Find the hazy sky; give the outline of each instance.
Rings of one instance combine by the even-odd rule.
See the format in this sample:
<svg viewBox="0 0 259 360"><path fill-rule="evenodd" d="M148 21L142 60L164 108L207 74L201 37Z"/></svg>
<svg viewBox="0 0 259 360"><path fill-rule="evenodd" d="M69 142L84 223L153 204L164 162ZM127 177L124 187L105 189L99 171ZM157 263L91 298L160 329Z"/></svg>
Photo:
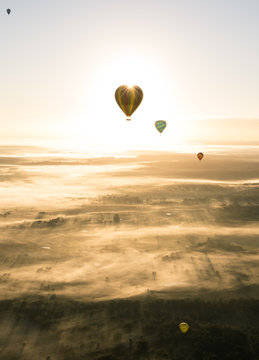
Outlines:
<svg viewBox="0 0 259 360"><path fill-rule="evenodd" d="M167 0L133 0L128 2L120 0L40 0L3 0L1 4L0 23L0 44L1 48L0 67L0 114L1 136L8 138L26 137L67 138L71 144L81 144L85 147L102 144L165 147L187 140L191 142L209 142L252 143L258 140L259 128L259 45L258 41L259 27L259 0L253 0ZM125 121L125 116L114 101L114 92L117 87L126 84L138 84L144 90L144 98L140 108L136 112L131 123ZM165 119L169 126L160 137L153 124L156 119ZM6 8L11 8L11 15L6 14Z"/></svg>

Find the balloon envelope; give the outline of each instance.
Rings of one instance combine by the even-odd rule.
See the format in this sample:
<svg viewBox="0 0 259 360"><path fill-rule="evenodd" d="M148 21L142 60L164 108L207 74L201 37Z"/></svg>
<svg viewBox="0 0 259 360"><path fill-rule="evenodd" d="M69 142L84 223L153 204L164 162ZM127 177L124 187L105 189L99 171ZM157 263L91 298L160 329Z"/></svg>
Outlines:
<svg viewBox="0 0 259 360"><path fill-rule="evenodd" d="M160 120L159 120L155 122L155 126L160 133L162 133L165 128L167 125L166 121Z"/></svg>
<svg viewBox="0 0 259 360"><path fill-rule="evenodd" d="M189 325L185 322L181 322L179 325L179 327L182 333L186 333L189 329Z"/></svg>
<svg viewBox="0 0 259 360"><path fill-rule="evenodd" d="M12 12L10 11L12 10L8 9L6 10L8 15Z"/></svg>
<svg viewBox="0 0 259 360"><path fill-rule="evenodd" d="M121 109L126 115L129 118L138 107L142 101L143 97L143 92L141 88L135 85L131 87L126 86L128 85L123 85L119 87L118 87L115 92L115 98L118 105ZM131 119L126 119L129 120Z"/></svg>
<svg viewBox="0 0 259 360"><path fill-rule="evenodd" d="M202 159L204 156L205 155L201 152L200 151L197 155L198 159L201 160L202 160Z"/></svg>

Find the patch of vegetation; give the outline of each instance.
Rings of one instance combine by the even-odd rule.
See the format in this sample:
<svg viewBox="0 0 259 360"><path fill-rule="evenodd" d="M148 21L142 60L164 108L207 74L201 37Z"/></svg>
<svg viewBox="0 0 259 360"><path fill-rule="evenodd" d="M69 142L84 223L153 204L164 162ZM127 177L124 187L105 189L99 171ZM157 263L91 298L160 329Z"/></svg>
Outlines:
<svg viewBox="0 0 259 360"><path fill-rule="evenodd" d="M29 344L32 333L27 329L38 329L43 340L37 343L37 348L42 347L42 352L46 351L48 342L53 343L54 352L46 354L50 359L121 360L160 360L164 359L177 360L254 360L259 359L259 300L248 300L240 299L225 301L221 300L205 301L197 299L189 300L167 300L147 298L142 300L132 299L93 303L86 303L74 301L56 296L0 301L0 319L7 319L14 318L13 334L6 344L0 336L0 352L6 356L0 359L8 359L8 347L13 354L18 329L26 328L27 332L21 334L23 343ZM181 333L178 326L181 321L189 322L190 328L186 334Z"/></svg>

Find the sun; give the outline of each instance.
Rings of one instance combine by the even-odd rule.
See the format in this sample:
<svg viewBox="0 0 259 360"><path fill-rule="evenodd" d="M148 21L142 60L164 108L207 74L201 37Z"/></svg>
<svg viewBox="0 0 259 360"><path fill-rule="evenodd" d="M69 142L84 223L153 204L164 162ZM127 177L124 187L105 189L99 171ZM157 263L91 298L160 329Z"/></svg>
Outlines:
<svg viewBox="0 0 259 360"><path fill-rule="evenodd" d="M118 146L120 148L150 148L157 147L162 149L179 143L184 134L184 127L182 122L179 122L174 112L175 108L172 93L168 87L166 76L163 72L163 67L148 57L144 56L118 56L111 58L102 60L95 66L94 81L94 86L89 90L86 82L85 91L87 100L84 104L76 129L78 133L76 142L79 142L80 137L87 147L97 143L108 147ZM115 90L122 85L126 85L129 87L136 85L142 89L144 95L141 104L131 116L131 121L126 121L126 116L116 103L115 98ZM163 134L159 134L155 126L155 120L166 120L168 125Z"/></svg>

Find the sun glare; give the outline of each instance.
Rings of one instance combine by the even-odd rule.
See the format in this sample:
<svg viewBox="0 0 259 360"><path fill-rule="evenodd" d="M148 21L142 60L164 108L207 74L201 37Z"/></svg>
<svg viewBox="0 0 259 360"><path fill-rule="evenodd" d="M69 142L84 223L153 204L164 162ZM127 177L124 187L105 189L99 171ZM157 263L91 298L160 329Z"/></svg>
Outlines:
<svg viewBox="0 0 259 360"><path fill-rule="evenodd" d="M74 140L74 146L78 146L80 142L86 147L96 146L117 147L121 149L136 148L173 148L184 141L185 127L184 121L179 118L179 111L176 110L176 105L172 96L172 89L168 89L168 83L162 66L154 60L144 57L129 57L110 58L109 62L100 60L95 69L92 82L94 84L90 92L87 80L82 91L85 95L85 99L81 107L81 112L77 114L76 127L72 123L69 132L69 136L73 136ZM135 112L131 116L131 121L126 121L126 116L116 103L114 94L116 89L123 84L129 87L136 85L142 89L144 94L142 102ZM166 120L168 125L161 137L154 125L156 120Z"/></svg>

